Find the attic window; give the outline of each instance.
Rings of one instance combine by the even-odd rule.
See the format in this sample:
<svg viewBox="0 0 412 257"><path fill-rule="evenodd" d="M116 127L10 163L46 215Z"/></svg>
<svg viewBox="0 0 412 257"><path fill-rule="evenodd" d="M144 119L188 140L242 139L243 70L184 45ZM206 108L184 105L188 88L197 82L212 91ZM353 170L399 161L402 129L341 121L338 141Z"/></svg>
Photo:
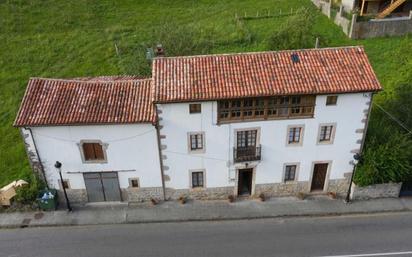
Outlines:
<svg viewBox="0 0 412 257"><path fill-rule="evenodd" d="M300 59L299 61L299 57L298 54L295 53L291 55L291 59L293 63L299 63Z"/></svg>

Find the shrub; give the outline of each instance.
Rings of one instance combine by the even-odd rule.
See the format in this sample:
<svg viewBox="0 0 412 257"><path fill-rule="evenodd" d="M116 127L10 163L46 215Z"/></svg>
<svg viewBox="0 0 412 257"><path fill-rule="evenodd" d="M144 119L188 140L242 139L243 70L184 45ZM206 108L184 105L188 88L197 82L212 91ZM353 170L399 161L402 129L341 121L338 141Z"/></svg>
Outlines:
<svg viewBox="0 0 412 257"><path fill-rule="evenodd" d="M386 143L381 143L374 139L370 141L364 152L363 159L357 168L354 179L355 183L360 186L365 186L375 184L393 182L400 182L412 179L412 168L411 164L412 142L408 137L395 131L393 131L391 136L388 137Z"/></svg>
<svg viewBox="0 0 412 257"><path fill-rule="evenodd" d="M368 130L365 147L362 159L357 168L354 179L355 183L361 186L365 186L373 184L408 181L412 181L412 137L403 127L393 120L393 118L401 122L410 128L412 125L412 114L411 116L412 107L409 102L412 97L412 84L397 86L393 92L386 93L385 102L383 105L383 110L378 107L372 109Z"/></svg>
<svg viewBox="0 0 412 257"><path fill-rule="evenodd" d="M35 201L38 196L39 192L45 188L45 185L43 181L35 175L33 175L26 180L30 184L16 189L16 195L14 199L16 202L24 204L29 204Z"/></svg>
<svg viewBox="0 0 412 257"><path fill-rule="evenodd" d="M165 21L161 26L156 27L152 34L153 36L151 44L150 43L151 47L154 47L158 44L162 44L163 48L164 46L166 56L183 56L199 54L204 54L210 52L212 45L212 40L208 40L207 38L212 36L209 30L206 35L202 35L202 31L197 30L194 26L178 24L172 21Z"/></svg>
<svg viewBox="0 0 412 257"><path fill-rule="evenodd" d="M311 32L313 27L315 18L313 12L305 8L300 8L295 15L291 16L280 26L278 30L273 33L268 40L268 48L271 50L296 49L309 48L313 48L315 43L316 38Z"/></svg>

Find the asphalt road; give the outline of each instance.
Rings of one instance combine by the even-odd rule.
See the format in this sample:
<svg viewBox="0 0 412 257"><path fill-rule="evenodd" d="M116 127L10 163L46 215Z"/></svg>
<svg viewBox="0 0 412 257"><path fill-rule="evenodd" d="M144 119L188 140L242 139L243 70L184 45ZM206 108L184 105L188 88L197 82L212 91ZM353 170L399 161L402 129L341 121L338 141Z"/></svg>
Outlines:
<svg viewBox="0 0 412 257"><path fill-rule="evenodd" d="M92 256L105 257L140 256L149 257L153 256L182 257L190 256L237 257L279 256L286 257L308 257L352 255L356 257L371 256L412 256L412 214L408 213L380 215L312 218L300 218L210 222L172 223L71 227L14 229L0 230L0 256L37 256L41 257L52 256Z"/></svg>

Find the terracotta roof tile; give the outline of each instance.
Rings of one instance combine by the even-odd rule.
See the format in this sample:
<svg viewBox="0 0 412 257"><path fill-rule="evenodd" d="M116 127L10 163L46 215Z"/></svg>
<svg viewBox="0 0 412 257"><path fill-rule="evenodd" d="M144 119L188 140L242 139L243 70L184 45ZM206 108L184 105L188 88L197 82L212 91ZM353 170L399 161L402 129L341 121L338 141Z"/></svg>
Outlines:
<svg viewBox="0 0 412 257"><path fill-rule="evenodd" d="M153 74L154 96L155 102L165 103L170 102L198 101L260 96L302 94L321 94L378 91L381 87L373 71L363 47L343 47L339 48L331 48L251 53L229 54L181 57L155 58L153 65ZM296 63L292 61L292 54L296 54L300 60Z"/></svg>
<svg viewBox="0 0 412 257"><path fill-rule="evenodd" d="M156 118L153 103L151 79L137 79L132 76L110 77L82 78L66 80L58 79L32 78L29 82L17 117L14 124L16 126L70 125L91 124L113 124L136 123L154 123Z"/></svg>

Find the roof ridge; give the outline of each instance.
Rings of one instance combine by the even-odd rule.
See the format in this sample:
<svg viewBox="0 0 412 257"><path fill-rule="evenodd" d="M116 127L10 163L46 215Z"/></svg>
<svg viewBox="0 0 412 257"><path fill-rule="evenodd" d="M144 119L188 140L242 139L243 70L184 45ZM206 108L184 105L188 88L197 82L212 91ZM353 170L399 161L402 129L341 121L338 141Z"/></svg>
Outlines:
<svg viewBox="0 0 412 257"><path fill-rule="evenodd" d="M64 78L53 78L35 77L31 77L30 76L29 81L36 80L51 81L70 82L92 83L104 83L123 82L130 82L128 81L137 82L151 81L153 80L150 76L150 78L129 79L120 80L97 80L98 77L94 77L97 79L95 80L94 81L92 77L90 80L83 80L79 78L69 79L71 78L62 79Z"/></svg>
<svg viewBox="0 0 412 257"><path fill-rule="evenodd" d="M245 55L261 54L272 53L276 53L297 52L318 51L330 50L345 49L350 49L359 48L363 50L365 46L361 45L355 45L351 46L343 46L333 47L317 48L295 49L289 49L274 51L267 51L245 52L225 53L209 54L197 55L179 56L157 57L154 58L154 60L171 59L183 59L187 58L204 57L224 56Z"/></svg>

